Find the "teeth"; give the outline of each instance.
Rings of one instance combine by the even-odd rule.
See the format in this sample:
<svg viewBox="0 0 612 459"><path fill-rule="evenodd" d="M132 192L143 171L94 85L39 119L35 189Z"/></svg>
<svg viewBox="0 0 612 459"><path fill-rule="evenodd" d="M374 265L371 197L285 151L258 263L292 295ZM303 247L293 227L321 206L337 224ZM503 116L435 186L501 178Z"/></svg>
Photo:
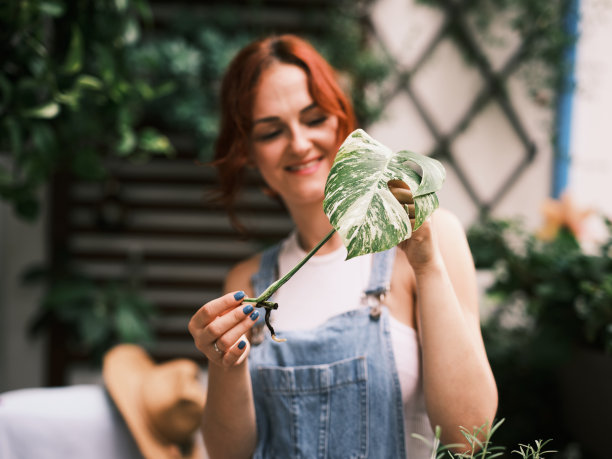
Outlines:
<svg viewBox="0 0 612 459"><path fill-rule="evenodd" d="M286 168L290 171L298 171L306 169L315 165L315 164L320 160L316 159L300 165L293 166L289 166Z"/></svg>

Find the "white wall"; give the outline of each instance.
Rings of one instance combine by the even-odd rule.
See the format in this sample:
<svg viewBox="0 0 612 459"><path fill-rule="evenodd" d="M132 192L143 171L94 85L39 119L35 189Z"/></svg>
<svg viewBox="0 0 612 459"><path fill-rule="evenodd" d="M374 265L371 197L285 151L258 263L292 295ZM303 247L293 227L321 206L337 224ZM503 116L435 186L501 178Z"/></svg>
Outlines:
<svg viewBox="0 0 612 459"><path fill-rule="evenodd" d="M570 143L571 167L568 180L568 190L579 205L592 208L603 213L612 218L612 142L611 138L612 128L612 0L582 0L580 28L580 38L577 49L576 68L577 85L575 94Z"/></svg>
<svg viewBox="0 0 612 459"><path fill-rule="evenodd" d="M18 388L40 386L44 384L44 342L40 337L32 341L27 335L28 324L38 307L38 302L42 292L41 286L24 285L21 278L27 268L43 262L45 257L45 214L34 224L25 223L14 216L12 209L5 202L0 202L0 392Z"/></svg>

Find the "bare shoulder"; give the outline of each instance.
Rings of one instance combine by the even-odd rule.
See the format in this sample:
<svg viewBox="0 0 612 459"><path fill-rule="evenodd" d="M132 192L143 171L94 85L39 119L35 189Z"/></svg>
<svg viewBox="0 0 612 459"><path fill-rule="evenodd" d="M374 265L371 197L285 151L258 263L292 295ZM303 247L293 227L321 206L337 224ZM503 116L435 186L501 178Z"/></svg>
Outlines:
<svg viewBox="0 0 612 459"><path fill-rule="evenodd" d="M469 309L473 309L477 308L477 293L476 274L473 259L463 225L456 215L445 209L440 208L432 215L432 219L436 236L440 250L450 278L454 286L461 303Z"/></svg>
<svg viewBox="0 0 612 459"><path fill-rule="evenodd" d="M467 241L466 233L462 223L456 215L447 209L439 208L432 215L432 220L440 249L445 258L451 257L457 261L457 256L460 259L468 258L471 262L471 255Z"/></svg>
<svg viewBox="0 0 612 459"><path fill-rule="evenodd" d="M252 276L258 271L261 257L261 254L257 254L233 266L228 273L225 280L224 291L227 292L239 290L243 290L248 296L253 296L251 281Z"/></svg>
<svg viewBox="0 0 612 459"><path fill-rule="evenodd" d="M438 234L444 237L465 237L465 232L462 224L456 215L447 209L439 208L431 215Z"/></svg>

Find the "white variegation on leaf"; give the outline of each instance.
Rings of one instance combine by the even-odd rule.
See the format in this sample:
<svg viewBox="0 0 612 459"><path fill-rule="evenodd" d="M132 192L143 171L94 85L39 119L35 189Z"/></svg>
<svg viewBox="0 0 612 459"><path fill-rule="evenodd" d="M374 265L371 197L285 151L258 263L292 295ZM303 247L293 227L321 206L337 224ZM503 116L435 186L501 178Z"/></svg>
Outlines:
<svg viewBox="0 0 612 459"><path fill-rule="evenodd" d="M440 189L445 178L445 171L441 163L433 158L407 151L394 152L368 135L365 131L358 129L349 135L340 148L327 180L325 189L324 210L334 228L340 235L348 252L347 259L362 255L386 250L411 237L412 229L407 209L389 192L388 181L399 180L408 185L414 197L415 211L415 229L417 229L438 206L436 192Z"/></svg>

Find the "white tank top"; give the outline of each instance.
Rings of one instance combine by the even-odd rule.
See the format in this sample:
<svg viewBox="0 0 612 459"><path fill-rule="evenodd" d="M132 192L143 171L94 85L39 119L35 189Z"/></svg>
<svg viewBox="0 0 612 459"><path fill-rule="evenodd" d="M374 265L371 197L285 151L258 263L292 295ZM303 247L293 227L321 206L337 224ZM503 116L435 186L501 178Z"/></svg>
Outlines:
<svg viewBox="0 0 612 459"><path fill-rule="evenodd" d="M308 329L319 325L336 315L364 306L363 293L367 288L371 270L372 256L366 255L346 260L347 250L342 246L331 253L314 256L282 287L276 293L274 299L280 307L271 314L272 324L277 332L285 330ZM425 408L422 385L419 342L415 329L389 316L391 337L401 390L404 412L407 458L421 458L430 456L429 446L421 440L412 437L412 432L431 439L433 434ZM292 232L290 236L283 242L280 250L278 264L280 278L289 271L306 256L306 252L299 246L296 232Z"/></svg>

